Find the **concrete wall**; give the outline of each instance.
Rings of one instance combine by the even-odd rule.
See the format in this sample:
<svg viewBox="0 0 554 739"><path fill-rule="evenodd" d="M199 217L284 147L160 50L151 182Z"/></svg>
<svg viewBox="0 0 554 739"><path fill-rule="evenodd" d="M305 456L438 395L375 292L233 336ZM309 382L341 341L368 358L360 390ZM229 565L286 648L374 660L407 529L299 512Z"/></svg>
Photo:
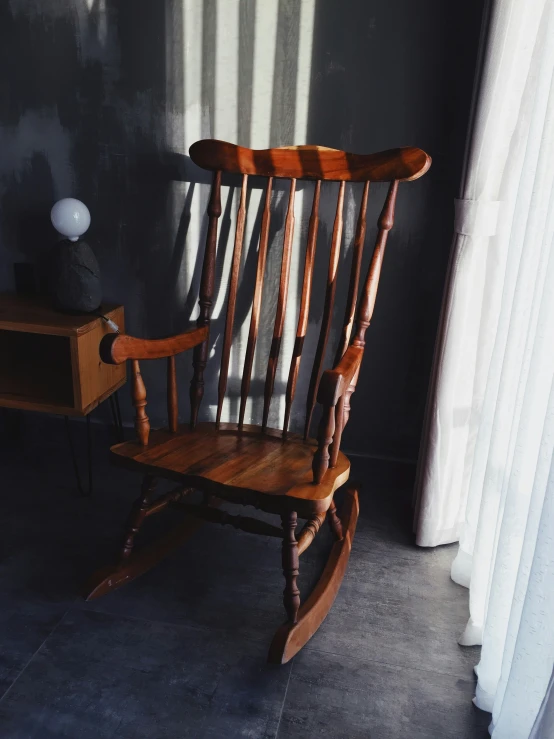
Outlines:
<svg viewBox="0 0 554 739"><path fill-rule="evenodd" d="M442 0L135 0L12 0L0 4L0 167L0 289L13 289L12 262L43 260L54 235L47 219L53 201L70 194L87 202L93 217L88 239L100 260L106 297L125 303L128 330L138 335L157 336L181 330L195 313L209 177L188 160L188 146L199 138L213 136L256 147L308 142L365 153L399 145L418 145L432 154L434 165L422 180L402 186L365 360L344 440L345 448L361 453L416 457L439 306L451 236L453 207L462 161L482 3L468 0L453 15ZM225 286L236 205L236 180L225 181L218 258L219 285ZM237 349L232 358L227 415L236 410L245 333L249 327L247 279L239 294ZM347 188L346 222L334 338L344 304L351 242L360 190ZM324 186L316 281L324 282L337 185ZM224 307L222 288L214 309L213 348L203 415L213 416ZM149 414L154 423L163 421L165 400L164 367L149 362L144 369L149 395ZM293 296L300 279L305 217L312 191L301 187L296 203L297 233L291 279ZM286 183L278 183L267 268L279 268ZM279 423L297 303L293 300L277 379L272 421ZM254 400L247 413L258 418L268 340L261 338L255 363ZM321 288L312 306L306 358L313 356L323 300ZM385 190L372 187L367 246L375 235L374 224ZM270 330L275 304L274 281L268 280L261 324ZM301 423L309 366L303 363L293 421ZM178 360L182 383L181 414L186 419L190 357ZM248 223L245 277L253 274L256 244L250 238L256 220ZM250 205L256 213L262 192L254 182ZM126 416L132 418L125 390L122 399Z"/></svg>

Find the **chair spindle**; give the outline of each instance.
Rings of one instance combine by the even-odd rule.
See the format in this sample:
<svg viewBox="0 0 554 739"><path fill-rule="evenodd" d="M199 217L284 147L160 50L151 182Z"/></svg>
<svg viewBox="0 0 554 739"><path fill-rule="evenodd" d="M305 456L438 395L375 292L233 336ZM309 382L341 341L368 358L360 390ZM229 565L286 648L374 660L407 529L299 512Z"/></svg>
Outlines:
<svg viewBox="0 0 554 739"><path fill-rule="evenodd" d="M308 439L311 421L316 399L322 365L329 335L336 290L336 280L343 226L343 211L345 187L345 181L341 181L339 191L331 245L324 309L318 342L311 376L308 391L306 411L306 418L303 438Z"/></svg>
<svg viewBox="0 0 554 739"><path fill-rule="evenodd" d="M143 446L147 446L149 437L150 427L149 420L145 410L145 407L147 403L146 398L147 397L146 390L142 377L138 360L132 360L132 401L136 410L135 419L135 426L139 440Z"/></svg>
<svg viewBox="0 0 554 739"><path fill-rule="evenodd" d="M239 206L237 214L237 219L234 248L231 269L229 293L228 299L222 356L218 390L218 403L216 419L216 425L220 425L222 409L227 383L229 362L235 313L239 274L244 238L246 215L246 203L248 175L243 175Z"/></svg>
<svg viewBox="0 0 554 739"><path fill-rule="evenodd" d="M167 372L167 394L168 416L168 422L169 428L172 433L176 433L178 426L178 399L177 390L176 367L175 356L173 355L168 357Z"/></svg>
<svg viewBox="0 0 554 739"><path fill-rule="evenodd" d="M370 323L373 313L388 234L394 224L394 211L399 181L395 180L390 184L386 199L378 221L379 228L373 256L363 290L356 318L356 333L352 343L356 346L365 347L365 333Z"/></svg>
<svg viewBox="0 0 554 739"><path fill-rule="evenodd" d="M239 413L239 428L243 428L246 405L249 389L260 316L260 309L267 251L270 221L270 209L273 178L269 176L267 187L261 225L255 287L253 299L249 332L245 357L241 387L241 397Z"/></svg>
<svg viewBox="0 0 554 739"><path fill-rule="evenodd" d="M215 171L207 212L209 218L199 297L200 313L196 323L200 327L205 326L209 328L215 281L215 264L218 220L221 214L221 171ZM206 340L194 348L193 357L194 373L190 388L191 414L190 424L193 429L196 425L200 405L204 392L204 371L206 366L208 354L209 334Z"/></svg>
<svg viewBox="0 0 554 739"><path fill-rule="evenodd" d="M301 299L296 336L292 355L286 392L285 414L283 428L283 438L287 438L292 403L294 399L303 346L307 329L311 297L313 273L314 268L318 226L319 222L319 208L321 185L321 180L318 180L315 185L311 214L309 224L307 243L305 257L304 270Z"/></svg>
<svg viewBox="0 0 554 739"><path fill-rule="evenodd" d="M343 328L335 357L334 365L338 364L348 346L352 330L354 324L363 250L365 240L366 230L367 206L370 182L365 181L357 224L353 248L352 263Z"/></svg>
<svg viewBox="0 0 554 739"><path fill-rule="evenodd" d="M356 312L357 297L358 293L362 258L366 232L367 206L370 182L366 181L364 185L353 248L352 263L343 327L334 362L335 367L342 357L348 346L353 328ZM346 424L344 411L345 405L345 394L337 402L335 414L335 434L330 449L330 456L329 467L334 468L337 462L343 428Z"/></svg>
<svg viewBox="0 0 554 739"><path fill-rule="evenodd" d="M294 214L294 205L296 186L296 180L291 178L288 206L285 223L283 247L277 306L272 340L268 362L264 391L264 401L262 425L262 431L266 431L277 366L281 344L285 318L290 272L291 253L295 219Z"/></svg>

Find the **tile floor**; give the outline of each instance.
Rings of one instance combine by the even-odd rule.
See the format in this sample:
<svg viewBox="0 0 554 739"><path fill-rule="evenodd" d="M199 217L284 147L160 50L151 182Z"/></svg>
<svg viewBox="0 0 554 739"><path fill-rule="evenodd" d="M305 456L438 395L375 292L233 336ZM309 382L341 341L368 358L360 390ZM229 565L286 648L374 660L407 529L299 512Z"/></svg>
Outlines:
<svg viewBox="0 0 554 739"><path fill-rule="evenodd" d="M139 478L107 464L108 430L98 426L94 432L95 490L91 498L78 498L61 423L29 414L20 419L21 431L14 436L11 414L0 443L2 536L0 543L0 735L3 739L232 739L236 737L302 739L486 739L490 717L471 705L478 648L460 648L455 641L467 618L467 592L448 579L453 546L423 551L412 545L410 501L414 470L410 465L354 459L354 475L363 481L360 519L347 574L331 614L305 649L291 663L278 668L264 662L271 637L282 618L279 542L206 524L178 553L135 582L90 604L78 597L85 579L96 567L111 560L129 504L137 494ZM302 557L300 587L306 593L316 580L331 540L328 532ZM76 444L84 450L84 426L72 424ZM159 528L168 521L151 522Z"/></svg>

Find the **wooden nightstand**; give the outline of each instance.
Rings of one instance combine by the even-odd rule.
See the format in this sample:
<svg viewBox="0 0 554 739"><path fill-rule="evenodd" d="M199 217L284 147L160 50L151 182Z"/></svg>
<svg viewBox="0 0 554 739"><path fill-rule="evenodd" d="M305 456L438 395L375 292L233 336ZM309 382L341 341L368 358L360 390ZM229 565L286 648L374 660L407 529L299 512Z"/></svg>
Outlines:
<svg viewBox="0 0 554 739"><path fill-rule="evenodd" d="M85 416L126 382L126 365L108 365L101 362L98 349L101 338L112 331L102 318L85 314L71 315L57 312L51 308L45 300L11 294L0 294L0 406L76 416ZM102 305L99 311L118 325L120 330L124 330L124 310L122 306Z"/></svg>
<svg viewBox="0 0 554 739"><path fill-rule="evenodd" d="M100 338L113 331L101 317L85 314L71 315L55 311L45 299L4 293L0 297L0 407L55 413L70 416L87 416L100 403L118 390L126 381L126 365L109 365L102 362L99 355ZM99 312L116 323L120 331L124 330L124 306L106 304L100 307ZM68 434L79 486L82 491L72 440ZM112 408L117 425L121 428L120 414L113 403ZM89 427L89 483L91 479L90 452L90 431Z"/></svg>

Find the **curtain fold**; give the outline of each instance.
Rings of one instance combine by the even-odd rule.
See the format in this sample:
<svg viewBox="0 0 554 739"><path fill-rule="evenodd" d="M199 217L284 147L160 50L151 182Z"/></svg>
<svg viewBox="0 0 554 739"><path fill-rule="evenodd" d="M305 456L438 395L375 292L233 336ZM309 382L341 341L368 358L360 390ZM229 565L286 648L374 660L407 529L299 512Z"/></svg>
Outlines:
<svg viewBox="0 0 554 739"><path fill-rule="evenodd" d="M455 234L449 283L445 297L418 476L415 528L417 544L428 547L460 540L459 550L452 567L453 580L470 588L470 617L460 644L483 644L475 703L493 714L491 733L497 739L525 739L542 729L535 721L553 721L552 675L554 654L554 268L554 0L494 0L462 193L456 204Z"/></svg>

